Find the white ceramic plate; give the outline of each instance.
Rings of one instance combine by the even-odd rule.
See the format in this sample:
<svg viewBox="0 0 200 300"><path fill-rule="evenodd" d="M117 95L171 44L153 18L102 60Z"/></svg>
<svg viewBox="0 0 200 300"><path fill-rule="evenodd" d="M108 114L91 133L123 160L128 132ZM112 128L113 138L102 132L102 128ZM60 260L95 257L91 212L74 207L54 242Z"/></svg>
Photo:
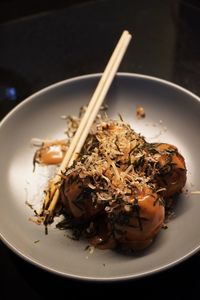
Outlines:
<svg viewBox="0 0 200 300"><path fill-rule="evenodd" d="M6 116L0 124L0 171L1 175L0 188L0 235L2 240L16 253L28 261L51 272L73 278L93 280L119 280L144 276L171 267L189 257L200 248L200 195L191 195L191 190L199 190L200 164L199 156L200 142L199 138L200 118L200 105L199 98L185 89L166 81L143 75L119 73L115 79L106 100L109 106L108 114L112 117L117 117L119 113L138 132L142 133L150 141L167 142L176 145L185 158L188 171L187 188L189 192L182 192L175 211L175 217L169 222L167 230L162 230L152 246L140 254L128 256L109 250L95 250L92 254L84 250L88 243L84 241L74 241L66 237L66 233L55 228L54 223L49 230L49 234L45 236L43 226L39 226L28 220L33 215L33 211L25 204L26 199L35 205L41 202L43 188L51 168L36 168L36 173L32 172L33 168L32 163L34 149L30 145L31 138L56 138L63 137L66 125L64 120L59 117L63 115L77 115L81 106L88 103L101 75L95 74L74 78L52 85L28 98ZM146 113L146 118L141 120L136 119L135 110L137 105L143 106Z"/></svg>

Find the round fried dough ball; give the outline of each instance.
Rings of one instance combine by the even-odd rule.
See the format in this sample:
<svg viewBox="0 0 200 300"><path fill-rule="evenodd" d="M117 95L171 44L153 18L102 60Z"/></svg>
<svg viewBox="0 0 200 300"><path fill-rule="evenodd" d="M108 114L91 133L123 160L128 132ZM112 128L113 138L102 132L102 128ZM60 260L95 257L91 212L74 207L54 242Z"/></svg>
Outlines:
<svg viewBox="0 0 200 300"><path fill-rule="evenodd" d="M65 179L63 184L61 188L61 199L68 212L69 213L75 218L80 220L87 221L93 217L101 211L105 207L101 204L99 204L93 203L91 192L91 189L88 188L88 179L86 178L81 178L76 174L78 173L73 172Z"/></svg>
<svg viewBox="0 0 200 300"><path fill-rule="evenodd" d="M153 240L160 230L163 225L165 214L165 209L163 205L160 201L157 194L152 191L149 187L145 187L138 193L137 198L133 199L128 203L114 209L110 217L109 223L114 233L115 238L119 244L126 247L130 249L139 250L145 248L152 243Z"/></svg>
<svg viewBox="0 0 200 300"><path fill-rule="evenodd" d="M154 154L154 156L157 156L157 172L155 178L157 181L157 185L161 188L165 188L165 191L163 191L163 195L165 199L170 197L177 193L180 193L186 182L186 167L185 162L183 156L179 153L177 148L171 144L161 143L153 144L154 149L156 150L158 154Z"/></svg>

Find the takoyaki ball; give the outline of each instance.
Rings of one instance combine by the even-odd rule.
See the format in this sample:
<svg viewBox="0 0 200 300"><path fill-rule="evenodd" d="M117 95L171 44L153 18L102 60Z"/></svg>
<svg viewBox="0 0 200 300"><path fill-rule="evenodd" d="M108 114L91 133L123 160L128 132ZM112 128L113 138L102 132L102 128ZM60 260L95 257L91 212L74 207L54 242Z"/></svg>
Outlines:
<svg viewBox="0 0 200 300"><path fill-rule="evenodd" d="M148 187L144 187L138 194L137 198L133 199L128 203L114 209L110 217L110 226L113 226L113 230L115 238L120 245L125 246L125 248L136 250L144 249L151 244L154 238L159 232L163 225L165 214L165 209L157 194Z"/></svg>
<svg viewBox="0 0 200 300"><path fill-rule="evenodd" d="M88 179L86 178L81 178L74 172L73 172L65 179L61 187L61 198L62 202L66 208L67 212L73 216L74 218L79 219L83 221L87 221L89 220L101 211L103 210L104 206L101 204L95 203L92 199L91 190L88 186Z"/></svg>
<svg viewBox="0 0 200 300"><path fill-rule="evenodd" d="M165 192L164 190L163 193L164 198L168 198L172 196L177 193L180 193L186 182L186 168L185 161L182 155L178 151L178 150L175 146L168 144L164 143L158 144L153 144L153 146L157 152L154 156L157 157L156 174L156 178L159 188L165 188Z"/></svg>

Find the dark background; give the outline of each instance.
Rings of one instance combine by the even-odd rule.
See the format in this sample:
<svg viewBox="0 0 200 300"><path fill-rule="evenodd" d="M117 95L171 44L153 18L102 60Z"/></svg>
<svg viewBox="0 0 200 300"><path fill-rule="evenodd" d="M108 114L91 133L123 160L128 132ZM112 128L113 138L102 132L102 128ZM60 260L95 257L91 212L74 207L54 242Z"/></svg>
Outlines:
<svg viewBox="0 0 200 300"><path fill-rule="evenodd" d="M86 2L97 2L94 0L59 0L55 1L43 0L42 1L36 0L31 0L27 1L23 0L1 0L0 9L1 7L0 14L0 18L1 22L6 22L12 20L18 19L23 17L45 12L51 11L64 8L73 5Z"/></svg>
<svg viewBox="0 0 200 300"><path fill-rule="evenodd" d="M186 88L200 96L200 43L199 39L200 27L200 1L162 0L122 0L60 1L41 1L1 0L0 5L0 118L21 101L34 92L57 81L76 76L91 73L102 72L122 31L126 28L135 36L120 67L120 71L140 73L154 76L169 80ZM199 276L200 258L198 254L181 264L167 271L143 279L114 284L96 284L76 282L50 274L31 265L15 255L0 241L0 276L1 280L0 297L8 299L13 296L17 298L23 295L31 299L45 299L51 297L62 297L63 292L67 298L72 291L72 297L76 297L81 293L87 297L107 296L107 291L123 292L124 297L137 297L172 298L175 292L177 300L187 296L193 299L199 292L200 281ZM95 292L91 292L91 288L95 288Z"/></svg>

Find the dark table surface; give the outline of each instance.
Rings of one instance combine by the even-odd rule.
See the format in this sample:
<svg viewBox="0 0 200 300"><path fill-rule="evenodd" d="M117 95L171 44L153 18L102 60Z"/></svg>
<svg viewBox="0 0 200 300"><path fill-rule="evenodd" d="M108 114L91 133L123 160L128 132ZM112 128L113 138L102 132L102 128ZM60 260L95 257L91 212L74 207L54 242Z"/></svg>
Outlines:
<svg viewBox="0 0 200 300"><path fill-rule="evenodd" d="M58 9L54 7L29 15L2 22L0 26L0 118L25 98L36 91L51 84L64 79L84 74L102 72L122 31L127 28L133 35L133 40L130 45L119 70L123 72L141 73L158 77L174 82L190 90L200 96L200 44L199 40L200 26L200 7L198 1L140 0L99 0L81 2L74 4L70 0L70 6L64 5ZM83 283L56 276L29 264L10 251L4 244L0 241L0 273L1 283L0 294L6 297L26 295L30 299L43 299L53 296L58 297L73 291L73 298L83 291L87 297L94 295L88 290L92 287L96 289L96 295L105 296L108 290L124 291L125 295L131 291L133 296L139 292L141 296L158 297L167 296L171 297L175 291L179 296L188 294L192 297L199 292L200 278L196 275L200 265L200 254L196 255L176 267L152 276L133 281L111 284Z"/></svg>

